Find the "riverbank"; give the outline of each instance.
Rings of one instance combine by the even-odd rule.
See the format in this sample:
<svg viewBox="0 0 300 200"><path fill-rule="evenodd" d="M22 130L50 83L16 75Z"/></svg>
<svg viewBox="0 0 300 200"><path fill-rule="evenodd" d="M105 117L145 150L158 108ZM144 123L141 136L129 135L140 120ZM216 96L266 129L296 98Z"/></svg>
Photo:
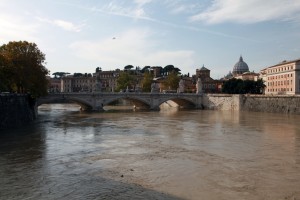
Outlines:
<svg viewBox="0 0 300 200"><path fill-rule="evenodd" d="M17 94L0 94L0 129L6 129L14 127L20 127L32 122L36 119L37 113L35 106L35 102L29 95Z"/></svg>
<svg viewBox="0 0 300 200"><path fill-rule="evenodd" d="M242 95L240 99L241 106L241 110L246 111L262 112L275 113L297 114L300 114L300 96L292 95L294 96L282 95Z"/></svg>
<svg viewBox="0 0 300 200"><path fill-rule="evenodd" d="M300 96L296 95L252 95L248 94L244 95L226 94L204 94L202 98L202 104L204 110L226 110L243 111L260 112L275 113L296 114L300 115Z"/></svg>

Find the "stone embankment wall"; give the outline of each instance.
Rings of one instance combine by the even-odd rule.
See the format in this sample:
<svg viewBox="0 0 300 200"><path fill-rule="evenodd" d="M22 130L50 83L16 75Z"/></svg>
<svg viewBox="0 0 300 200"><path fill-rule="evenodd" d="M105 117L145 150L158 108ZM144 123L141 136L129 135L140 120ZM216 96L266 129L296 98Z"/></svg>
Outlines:
<svg viewBox="0 0 300 200"><path fill-rule="evenodd" d="M204 94L202 100L203 109L218 110L240 110L241 97L240 95L222 94Z"/></svg>
<svg viewBox="0 0 300 200"><path fill-rule="evenodd" d="M295 95L293 96L278 95L274 96L268 95L242 95L220 94L204 94L203 97L202 102L204 109L225 110L249 111L258 112L282 113L300 114L300 96Z"/></svg>
<svg viewBox="0 0 300 200"><path fill-rule="evenodd" d="M37 115L37 111L35 105L35 101L27 95L5 94L0 94L0 129L5 129L14 127L18 127L22 126L31 122L35 119Z"/></svg>
<svg viewBox="0 0 300 200"><path fill-rule="evenodd" d="M300 96L294 95L296 96L289 96L279 95L275 96L267 95L245 95L241 97L241 110L260 112L266 112L283 113L300 114Z"/></svg>

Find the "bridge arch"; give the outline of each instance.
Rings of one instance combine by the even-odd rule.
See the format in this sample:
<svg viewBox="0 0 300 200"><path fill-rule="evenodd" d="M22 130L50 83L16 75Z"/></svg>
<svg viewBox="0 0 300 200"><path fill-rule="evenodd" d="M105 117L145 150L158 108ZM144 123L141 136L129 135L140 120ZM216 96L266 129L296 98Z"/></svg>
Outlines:
<svg viewBox="0 0 300 200"><path fill-rule="evenodd" d="M78 104L81 108L83 110L91 110L93 109L93 105L89 102L83 99L74 97L64 96L51 96L51 98L39 98L37 102L37 106L39 106L45 104L49 104L66 103L73 103Z"/></svg>
<svg viewBox="0 0 300 200"><path fill-rule="evenodd" d="M195 103L191 99L184 97L176 96L178 97L172 97L159 101L157 105L155 105L155 107L159 107L165 103L169 105L171 105L167 102L172 101L177 104L179 109L180 109L196 108L197 107Z"/></svg>
<svg viewBox="0 0 300 200"><path fill-rule="evenodd" d="M181 108L201 108L203 100L202 96L193 94L173 94L151 93L58 93L56 94L49 94L48 96L44 97L38 99L38 105L49 103L63 103L70 102L75 103L81 106L85 110L90 110L99 111L103 110L103 107L107 106L113 102L117 100L124 99L129 100L132 102L136 109L140 109L161 110L161 105L165 102L170 101L174 102L174 107Z"/></svg>
<svg viewBox="0 0 300 200"><path fill-rule="evenodd" d="M107 101L102 105L105 106L106 106L116 101L124 99L125 100L133 101L132 102L133 104L136 109L150 109L151 106L149 102L148 102L144 99L137 97L127 96L123 96L125 97L120 97L112 98Z"/></svg>

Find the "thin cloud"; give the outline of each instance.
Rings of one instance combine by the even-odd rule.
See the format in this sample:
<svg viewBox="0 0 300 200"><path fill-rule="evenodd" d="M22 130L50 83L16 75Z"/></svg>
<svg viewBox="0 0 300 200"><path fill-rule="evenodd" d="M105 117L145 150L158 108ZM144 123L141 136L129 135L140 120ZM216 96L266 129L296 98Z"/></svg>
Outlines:
<svg viewBox="0 0 300 200"><path fill-rule="evenodd" d="M138 10L139 8L126 7L126 5L121 3L110 2L109 4L101 6L102 7L92 7L80 6L76 4L68 4L66 5L72 6L92 12L97 12L109 15L113 15L123 17L148 21L159 24L178 29L183 29L187 30L192 31L207 33L215 35L222 37L231 38L241 39L250 41L255 42L259 42L249 38L245 38L238 36L234 35L230 35L220 32L212 31L208 29L200 28L193 26L184 24L180 24L168 21L166 21L150 17L145 13L143 8L140 9L142 10ZM165 5L170 8L177 8L182 9L184 8L179 8L181 4L182 5L183 1L181 0L174 1L169 0L165 0L164 5ZM202 5L198 4L194 4L194 7L202 7Z"/></svg>
<svg viewBox="0 0 300 200"><path fill-rule="evenodd" d="M184 0L165 0L164 3L168 9L171 14L183 14L181 13L193 14L200 10L203 6L202 4L198 2L194 3L188 2Z"/></svg>
<svg viewBox="0 0 300 200"><path fill-rule="evenodd" d="M62 20L54 20L53 23L54 24L63 29L68 31L79 32L81 31L81 28L82 24L81 26L77 26L70 22Z"/></svg>
<svg viewBox="0 0 300 200"><path fill-rule="evenodd" d="M1 42L6 42L14 40L23 40L36 41L37 39L35 36L37 32L39 27L37 24L33 23L26 23L23 19L16 16L0 14L0 34Z"/></svg>
<svg viewBox="0 0 300 200"><path fill-rule="evenodd" d="M102 40L94 41L82 41L74 42L70 47L71 49L77 56L87 60L97 61L102 65L108 67L117 67L121 68L126 65L130 64L142 66L149 65L159 65L163 66L172 63L181 67L184 66L194 66L194 57L195 53L190 50L170 50L164 49L156 50L160 46L156 41L152 39L152 32L147 30L141 29L133 29L120 34L116 39L108 38Z"/></svg>
<svg viewBox="0 0 300 200"><path fill-rule="evenodd" d="M190 20L193 21L201 21L205 22L209 24L216 24L225 22L248 23L254 23L266 21L277 20L286 20L290 21L299 19L300 15L300 0L284 0L286 1L278 0L267 0L263 1L259 0L249 0L245 1L231 0L215 0L209 8L202 12L191 17Z"/></svg>
<svg viewBox="0 0 300 200"><path fill-rule="evenodd" d="M152 2L154 0L134 0L134 1L139 7L143 7L143 6Z"/></svg>
<svg viewBox="0 0 300 200"><path fill-rule="evenodd" d="M114 15L127 17L135 19L146 19L151 20L147 15L144 9L141 5L143 5L142 3L138 4L138 6L130 6L112 1L112 2L99 8L92 8L91 10ZM144 4L147 2L143 2Z"/></svg>
<svg viewBox="0 0 300 200"><path fill-rule="evenodd" d="M41 22L45 22L51 24L60 28L66 31L76 32L80 32L82 28L84 25L85 24L77 25L76 25L71 22L63 20L58 19L56 20L52 20L44 18L37 17L37 19Z"/></svg>

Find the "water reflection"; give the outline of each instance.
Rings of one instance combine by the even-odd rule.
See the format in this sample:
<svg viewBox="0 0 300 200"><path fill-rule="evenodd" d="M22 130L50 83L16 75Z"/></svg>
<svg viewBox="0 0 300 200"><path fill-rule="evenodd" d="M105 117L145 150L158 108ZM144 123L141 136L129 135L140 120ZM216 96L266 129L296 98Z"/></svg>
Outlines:
<svg viewBox="0 0 300 200"><path fill-rule="evenodd" d="M298 124L300 116L261 113L189 110L190 111L132 112L118 112L90 113L80 112L77 106L55 105L48 105L40 108L38 121L33 125L20 130L8 131L0 134L0 190L1 198L10 199L150 199L293 199L300 198L299 190L300 184L300 153L299 149L300 141L300 128Z"/></svg>

